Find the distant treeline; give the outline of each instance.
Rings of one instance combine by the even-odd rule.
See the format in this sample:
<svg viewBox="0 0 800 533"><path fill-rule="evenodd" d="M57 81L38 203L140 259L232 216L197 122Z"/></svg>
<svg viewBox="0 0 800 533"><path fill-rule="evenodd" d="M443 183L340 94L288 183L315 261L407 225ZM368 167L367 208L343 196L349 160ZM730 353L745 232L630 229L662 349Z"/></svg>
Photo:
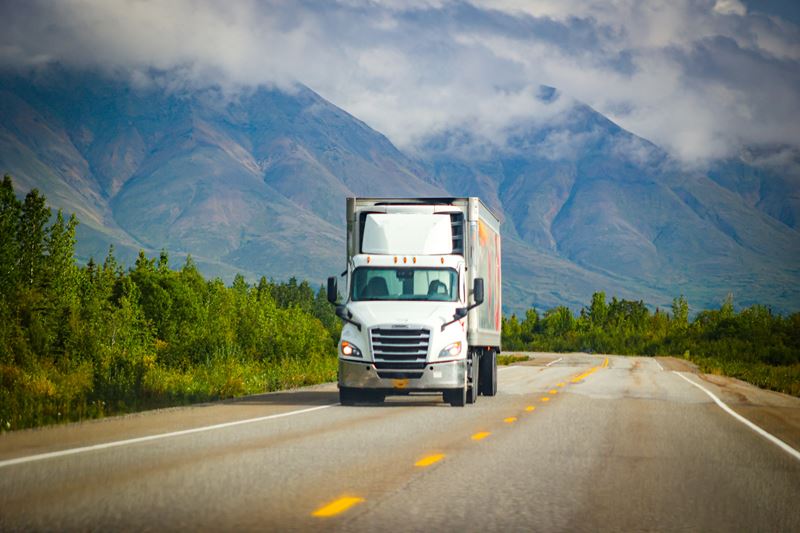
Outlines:
<svg viewBox="0 0 800 533"><path fill-rule="evenodd" d="M44 198L34 189L20 202L15 196L10 177L4 177L0 191L0 421L3 430L133 411L147 408L229 397L333 380L336 374L336 344L341 326L321 288L317 293L305 282L277 283L263 279L253 287L238 275L230 287L219 280L205 280L189 256L180 271L169 268L166 251L155 260L140 253L135 265L127 271L118 265L111 248L101 265L92 260L80 267L74 260L76 217L65 219L60 210L53 220Z"/></svg>
<svg viewBox="0 0 800 533"><path fill-rule="evenodd" d="M503 350L554 351L558 352L581 351L629 355L673 355L685 357L697 363L704 371L734 376L762 387L800 396L800 312L786 317L773 313L767 306L755 305L737 312L729 295L718 310L703 310L690 321L688 303L684 297L674 298L670 312L658 310L652 313L642 301L620 300L614 297L609 303L603 292L593 294L591 303L575 315L566 307L561 306L548 310L542 315L535 309L528 310L522 321L515 315L503 320Z"/></svg>

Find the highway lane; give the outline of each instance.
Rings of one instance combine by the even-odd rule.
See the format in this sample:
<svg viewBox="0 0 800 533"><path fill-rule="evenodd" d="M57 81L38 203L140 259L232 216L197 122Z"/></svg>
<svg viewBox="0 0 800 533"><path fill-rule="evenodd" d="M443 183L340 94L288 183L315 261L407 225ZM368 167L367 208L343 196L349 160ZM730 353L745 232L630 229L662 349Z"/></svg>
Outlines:
<svg viewBox="0 0 800 533"><path fill-rule="evenodd" d="M710 383L675 360L570 354L538 357L531 363L501 369L498 395L462 409L448 407L437 397L392 398L384 405L345 407L336 405L335 386L330 384L301 390L0 436L0 529L140 529L379 530L605 530L800 531L800 461L724 412L703 392L685 381L675 370L714 393L797 448L800 441L800 400L712 377ZM3 461L122 440L198 429L203 430L4 466Z"/></svg>

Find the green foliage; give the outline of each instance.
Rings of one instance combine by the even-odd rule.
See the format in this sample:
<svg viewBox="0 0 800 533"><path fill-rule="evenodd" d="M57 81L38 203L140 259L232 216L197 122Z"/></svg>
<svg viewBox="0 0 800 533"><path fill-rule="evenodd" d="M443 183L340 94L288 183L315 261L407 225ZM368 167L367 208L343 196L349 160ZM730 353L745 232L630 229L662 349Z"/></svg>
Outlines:
<svg viewBox="0 0 800 533"><path fill-rule="evenodd" d="M252 287L239 275L229 288L219 279L205 281L190 256L180 270L170 270L167 251L162 250L157 260L141 251L134 266L126 272L117 264L112 246L101 267L91 260L82 268L74 262L75 230L78 223L73 215L67 221L59 210L53 223L44 198L34 190L21 203L14 195L11 179L6 175L0 187L0 395L0 425L5 430L156 407L249 394L333 380L336 373L336 344L341 327L321 288L316 294L307 282L278 283L264 279Z"/></svg>
<svg viewBox="0 0 800 533"><path fill-rule="evenodd" d="M589 351L627 355L687 355L706 371L726 374L746 380L759 386L800 396L800 312L786 317L773 314L769 308L757 305L739 311L735 310L732 296L728 296L719 309L700 311L690 323L688 301L682 296L674 299L671 314L657 310L651 313L643 302L616 299L607 302L603 292L593 294L591 303L575 317L565 306L547 310L541 320L535 309L529 310L521 323L515 315L503 319L503 347L510 350L555 351Z"/></svg>
<svg viewBox="0 0 800 533"><path fill-rule="evenodd" d="M497 356L497 364L503 366L512 364L518 362L523 362L529 360L529 357L515 354L502 354Z"/></svg>

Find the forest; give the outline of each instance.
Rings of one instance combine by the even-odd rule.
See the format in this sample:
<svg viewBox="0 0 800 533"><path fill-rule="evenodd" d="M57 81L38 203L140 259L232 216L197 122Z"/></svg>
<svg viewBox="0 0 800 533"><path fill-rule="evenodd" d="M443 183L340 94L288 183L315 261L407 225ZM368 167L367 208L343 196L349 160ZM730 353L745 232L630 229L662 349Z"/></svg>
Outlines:
<svg viewBox="0 0 800 533"><path fill-rule="evenodd" d="M767 306L755 305L736 311L732 294L722 302L720 308L698 311L691 320L689 304L684 297L675 297L669 311L655 309L652 313L644 302L613 298L609 302L603 292L593 294L591 302L576 315L567 307L559 306L541 314L535 309L529 309L521 319L514 315L503 319L503 350L569 352L575 351L627 355L669 355L683 357L697 364L704 372L728 375L747 381L761 387L800 396L800 312L786 317L773 313Z"/></svg>
<svg viewBox="0 0 800 533"><path fill-rule="evenodd" d="M336 380L336 346L341 326L321 287L316 291L305 281L277 282L263 278L251 285L239 274L229 286L219 279L205 280L189 255L179 270L172 269L166 250L152 258L141 252L133 266L124 269L115 259L113 246L101 263L91 259L83 265L74 260L77 218L51 213L44 197L34 188L20 202L9 176L4 176L0 194L0 431L252 394ZM800 312L784 318L759 305L736 311L731 297L717 310L702 310L690 320L688 302L679 296L669 311L651 310L641 301L618 300L597 292L577 316L567 307L557 307L542 313L530 308L523 319L513 315L503 319L503 351L588 351L619 354L674 355L691 359L705 371L727 374L776 390L800 396Z"/></svg>

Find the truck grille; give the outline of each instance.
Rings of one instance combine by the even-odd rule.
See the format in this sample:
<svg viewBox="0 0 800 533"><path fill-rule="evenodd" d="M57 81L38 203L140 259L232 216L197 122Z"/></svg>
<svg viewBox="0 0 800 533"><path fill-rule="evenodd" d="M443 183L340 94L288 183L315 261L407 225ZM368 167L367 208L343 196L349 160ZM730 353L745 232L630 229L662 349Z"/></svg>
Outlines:
<svg viewBox="0 0 800 533"><path fill-rule="evenodd" d="M430 334L428 329L384 328L373 328L371 332L372 348L375 361L410 362L424 362L427 357Z"/></svg>

